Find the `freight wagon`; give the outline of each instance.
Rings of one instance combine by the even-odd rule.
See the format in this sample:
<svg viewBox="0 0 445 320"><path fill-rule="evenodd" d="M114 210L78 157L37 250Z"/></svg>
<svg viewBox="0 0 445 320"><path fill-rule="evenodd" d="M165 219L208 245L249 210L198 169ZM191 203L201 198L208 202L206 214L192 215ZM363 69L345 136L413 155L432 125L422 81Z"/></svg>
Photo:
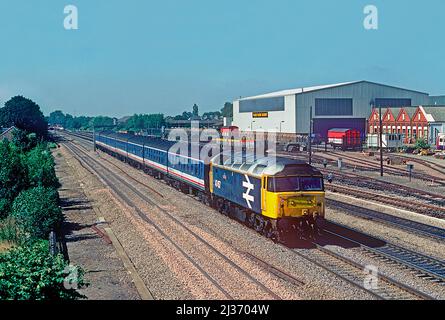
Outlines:
<svg viewBox="0 0 445 320"><path fill-rule="evenodd" d="M353 129L334 128L328 131L328 142L334 149L339 148L343 150L352 150L361 149L362 145L361 135L359 130Z"/></svg>
<svg viewBox="0 0 445 320"><path fill-rule="evenodd" d="M395 150L402 147L403 145L404 136L400 134L383 134L382 137L382 144L383 148L391 150ZM367 139L367 147L370 148L380 148L380 141L379 134L368 134Z"/></svg>
<svg viewBox="0 0 445 320"><path fill-rule="evenodd" d="M204 203L211 206L224 214L239 220L260 233L277 241L281 240L283 233L294 232L300 235L313 236L317 233L318 227L324 220L325 208L323 175L318 170L302 161L278 157L271 159L265 156L240 153L222 152L202 160L200 156L203 146L182 143L182 150L186 150L186 154L178 153L176 148L180 142L168 141L147 137L103 132L96 135L95 140L97 148L130 164L159 179L163 179L170 185L183 192L194 194ZM191 151L198 147L196 155Z"/></svg>

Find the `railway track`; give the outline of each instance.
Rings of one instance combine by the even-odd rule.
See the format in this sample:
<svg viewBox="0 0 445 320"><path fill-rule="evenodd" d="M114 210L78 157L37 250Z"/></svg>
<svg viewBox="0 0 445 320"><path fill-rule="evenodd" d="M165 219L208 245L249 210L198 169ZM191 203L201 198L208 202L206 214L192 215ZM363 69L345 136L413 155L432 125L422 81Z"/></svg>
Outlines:
<svg viewBox="0 0 445 320"><path fill-rule="evenodd" d="M441 219L445 219L445 207L441 206L427 204L389 196L384 195L366 191L359 189L342 186L335 184L330 185L325 185L326 190L333 192L338 192L344 194L353 196L358 198L367 200L371 200L404 209L414 212L433 217Z"/></svg>
<svg viewBox="0 0 445 320"><path fill-rule="evenodd" d="M343 162L343 168L351 169L355 171L368 172L380 172L380 169L379 165L376 165L363 160L357 159L356 158L340 154L338 154L340 157L349 159L354 162L354 166ZM437 185L445 186L445 176L441 178L423 173L413 172L412 175L413 178L423 181L428 182L434 181ZM408 171L403 169L395 168L388 168L386 165L385 169L385 173L393 176L404 177L408 176ZM313 155L312 160L316 165L322 166L324 161L328 160L328 164L336 163L336 160L328 159L324 157ZM307 160L307 156L279 152L277 155L292 158L303 160ZM443 172L440 173L444 174Z"/></svg>
<svg viewBox="0 0 445 320"><path fill-rule="evenodd" d="M273 299L281 299L281 297L261 282L238 265L212 245L197 233L192 230L181 221L161 206L153 199L130 184L108 169L80 148L70 142L64 144L76 158L86 166L91 173L97 176L128 206L132 208L143 221L155 228L164 239L165 239L220 291L227 299L234 299L235 297L217 281L217 277L210 274L213 272L218 272L218 270L206 270L188 253L156 222L150 218L148 214L139 209L137 205L122 191L123 187L129 190L139 198L158 210L183 230L179 231L186 233L198 242L198 245L205 246L207 250L210 250L215 257L214 258L223 260L230 268L227 268L243 275L243 277L256 286L269 297ZM110 173L105 175L103 170Z"/></svg>
<svg viewBox="0 0 445 320"><path fill-rule="evenodd" d="M306 256L307 259L326 269L326 264L332 267L327 269L330 272L361 289L367 291L378 299L410 299L414 298L431 299L431 297L398 282L393 279L386 277L382 277L385 286L375 289L367 289L363 287L363 270L364 266L358 264L327 249L317 244L317 252L322 252L325 257L329 256L327 264L320 263L311 258ZM296 285L299 283L299 280L258 258L248 254L244 254L250 259L257 262L257 264L261 265L279 278L284 279ZM153 199L146 199L147 195L141 194L136 188L134 191L141 198L153 205ZM150 224L155 223L151 220L147 221L148 217L140 209L138 215ZM207 242L198 235L193 235L194 232L190 230L193 236L200 238L203 243ZM76 153L85 152L78 148ZM176 220L178 220L167 212L164 212ZM123 179L119 183L127 184ZM120 190L114 190L119 196ZM132 202L127 197L126 202ZM75 144L70 147L76 148ZM165 211L162 207L160 211ZM301 253L295 253L301 256ZM274 297L280 299L277 295ZM158 206L155 202L154 206ZM92 156L88 155L89 159ZM177 221L181 224L183 222ZM189 228L185 226L186 230Z"/></svg>
<svg viewBox="0 0 445 320"><path fill-rule="evenodd" d="M335 155L344 159L348 159L354 163L358 163L380 170L380 165L369 161L366 161L357 157L336 152L330 152L330 154ZM431 165L423 160L415 159L401 155L396 155L396 157L404 158L408 160L425 166L435 171L440 174L444 175L443 180L445 180L445 171L437 168L445 169L445 166L435 165ZM405 169L395 168L386 166L385 171L392 174L406 176L409 172ZM422 180L426 180L439 179L436 177L428 174L418 173L413 173L413 177L418 178Z"/></svg>
<svg viewBox="0 0 445 320"><path fill-rule="evenodd" d="M349 258L342 255L315 242L310 242L315 246L316 250L311 250L310 255L297 250L292 250L295 254L307 260L331 273L360 289L366 291L377 299L384 300L434 300L434 298L426 294L387 276L379 274L377 279L378 283L374 286L365 286L365 271L367 266L358 263Z"/></svg>
<svg viewBox="0 0 445 320"><path fill-rule="evenodd" d="M429 256L413 251L372 236L364 235L368 238L375 242L379 242L379 245L371 246L364 241L352 236L348 236L344 233L361 234L361 232L337 223L329 221L323 231L327 234L346 241L351 244L355 245L363 251L369 253L375 258L377 258L385 262L389 259L403 269L409 269L415 272L416 276L442 285L445 284L445 262Z"/></svg>
<svg viewBox="0 0 445 320"><path fill-rule="evenodd" d="M410 220L362 207L357 206L339 201L328 199L326 201L327 205L335 209L341 209L349 215L355 216L361 218L378 222L393 227L411 232L417 234L421 234L432 239L444 241L445 239L445 229L440 228L425 224Z"/></svg>

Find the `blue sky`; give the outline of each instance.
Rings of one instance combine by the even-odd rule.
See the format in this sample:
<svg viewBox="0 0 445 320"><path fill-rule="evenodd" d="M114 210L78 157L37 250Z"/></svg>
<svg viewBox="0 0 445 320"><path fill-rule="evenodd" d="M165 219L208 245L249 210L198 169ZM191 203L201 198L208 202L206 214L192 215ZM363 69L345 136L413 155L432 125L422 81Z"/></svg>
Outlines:
<svg viewBox="0 0 445 320"><path fill-rule="evenodd" d="M329 0L157 0L0 0L0 104L17 94L25 95L39 103L45 113L59 109L72 114L123 116L135 113L154 113L177 114L198 104L202 112L221 108L224 103L239 97L296 87L359 80L370 80L436 94L445 94L445 43L443 39L445 28L445 2L441 0L412 1L354 0L333 1ZM379 30L368 31L363 28L363 8L368 4L376 5L379 10ZM63 28L64 5L75 4L79 11L79 30L68 31Z"/></svg>

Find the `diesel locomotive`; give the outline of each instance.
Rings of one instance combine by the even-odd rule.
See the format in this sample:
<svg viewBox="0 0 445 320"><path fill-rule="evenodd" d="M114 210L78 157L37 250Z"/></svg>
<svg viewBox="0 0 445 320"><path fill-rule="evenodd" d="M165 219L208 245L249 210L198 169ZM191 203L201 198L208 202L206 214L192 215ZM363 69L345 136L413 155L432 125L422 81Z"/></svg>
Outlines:
<svg viewBox="0 0 445 320"><path fill-rule="evenodd" d="M301 236L311 237L317 234L319 225L323 223L325 214L325 197L323 177L320 171L304 162L277 156L272 163L267 155L261 157L254 154L223 152L212 156L207 160L192 156L190 147L187 154L174 152L172 148L177 142L126 134L103 132L96 134L94 138L97 148L130 164L182 191L196 196L204 203L231 217L244 223L258 232L276 241L281 241L285 233L294 232Z"/></svg>

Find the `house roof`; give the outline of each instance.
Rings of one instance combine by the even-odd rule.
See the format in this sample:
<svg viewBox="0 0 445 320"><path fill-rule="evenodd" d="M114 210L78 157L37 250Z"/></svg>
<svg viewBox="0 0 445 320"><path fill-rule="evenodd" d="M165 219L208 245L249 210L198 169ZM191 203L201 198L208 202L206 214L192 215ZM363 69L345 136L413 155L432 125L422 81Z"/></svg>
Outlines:
<svg viewBox="0 0 445 320"><path fill-rule="evenodd" d="M2 140L4 138L8 138L9 135L15 130L17 129L15 128L17 127L13 126L9 128L0 128L0 140Z"/></svg>
<svg viewBox="0 0 445 320"><path fill-rule="evenodd" d="M403 108L407 113L410 118L412 118L413 117L417 110L417 107L405 107Z"/></svg>
<svg viewBox="0 0 445 320"><path fill-rule="evenodd" d="M428 121L435 122L445 122L445 106L421 106L427 116Z"/></svg>
<svg viewBox="0 0 445 320"><path fill-rule="evenodd" d="M364 80L359 80L361 81L356 81L340 83L326 85L306 87L302 87L298 88L279 91L269 93L265 94L248 97L238 99L238 101L241 101L255 99L262 99L279 97L299 94L317 91L327 89L345 86L348 85L360 83L366 83L383 86L387 87L419 93L427 95L429 94L423 92L392 86L377 83Z"/></svg>
<svg viewBox="0 0 445 320"><path fill-rule="evenodd" d="M398 108L389 108L391 111L394 117L397 118L399 114L402 109L401 107L396 107Z"/></svg>

